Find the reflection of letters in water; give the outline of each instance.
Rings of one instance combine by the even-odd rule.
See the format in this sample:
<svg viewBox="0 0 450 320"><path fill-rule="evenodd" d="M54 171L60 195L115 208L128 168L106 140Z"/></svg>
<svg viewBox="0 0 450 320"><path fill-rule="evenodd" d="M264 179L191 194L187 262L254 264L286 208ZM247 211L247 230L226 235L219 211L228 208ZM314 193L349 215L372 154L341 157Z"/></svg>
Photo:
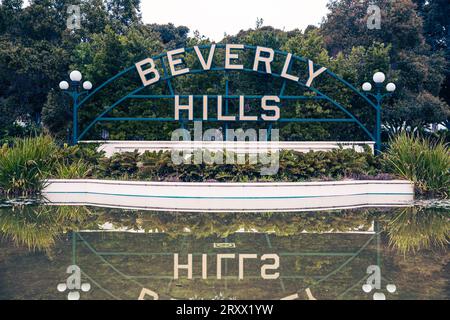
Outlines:
<svg viewBox="0 0 450 320"><path fill-rule="evenodd" d="M259 255L255 254L233 254L230 253L226 254L216 254L216 272L215 276L218 280L222 279L222 267L223 261L227 260L230 262L238 264L238 277L241 281L245 276L245 262L251 260L257 260ZM280 268L280 257L276 254L264 254L259 259L263 263L260 267L260 274L262 279L269 280L279 279L279 272L275 272ZM177 252L174 256L174 279L179 279L180 270L187 272L187 279L193 279L193 254L188 254L184 260L186 263L181 265L179 255ZM201 275L202 279L208 279L208 259L212 258L206 254L201 254L201 261L195 261L195 263L200 263L202 271Z"/></svg>

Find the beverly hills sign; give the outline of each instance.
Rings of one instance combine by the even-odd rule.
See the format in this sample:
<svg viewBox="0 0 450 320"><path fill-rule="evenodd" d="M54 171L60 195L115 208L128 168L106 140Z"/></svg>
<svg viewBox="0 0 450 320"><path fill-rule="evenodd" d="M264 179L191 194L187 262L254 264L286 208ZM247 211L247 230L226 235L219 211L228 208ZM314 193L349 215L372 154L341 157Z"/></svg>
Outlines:
<svg viewBox="0 0 450 320"><path fill-rule="evenodd" d="M60 85L73 99L73 120L72 143L76 144L94 130L96 124L116 121L121 122L135 121L146 122L167 122L180 121L182 129L192 127L186 125L186 121L200 122L219 122L226 141L228 141L227 129L235 127L234 122L267 122L268 137L272 136L272 126L275 122L284 123L345 123L358 126L369 139L363 143L376 141L376 149L379 150L381 145L381 104L379 100L386 95L364 94L348 82L324 67L316 65L309 59L266 47L237 44L212 44L172 50L140 61L116 74L92 91L77 91L78 85L68 91L69 83L62 81ZM114 89L121 93L122 79L130 76L138 81L138 87L113 100L92 119L79 130L78 122L79 110L90 101L107 86L118 84ZM143 115L130 117L125 110L125 116L111 116L111 112L129 100L136 99L154 100L158 101L172 99L174 107L174 116L168 116L165 112L160 115L147 116ZM332 82L336 82L337 90L344 87L355 103L361 102L376 111L376 124L374 132L344 105L320 89L323 79L327 79L327 89ZM198 75L209 71L216 73L209 83L206 77L199 78L198 86L209 88L198 93L188 92L184 93L176 91L177 87L172 85L172 80L176 77L186 75ZM293 109L290 101L320 101L326 103L326 108L331 108L339 112L334 115L327 112L327 117L303 117L297 110L298 103ZM237 91L234 74L237 70L245 73L271 76L275 80L272 86L265 86L268 77L244 77L245 83L255 81L256 85L250 91L262 93L230 93L230 83L234 92ZM281 115L281 111L287 109L294 112L285 112L288 116ZM153 85L157 85L156 90L148 90ZM84 90L90 90L91 85L87 82L88 86ZM379 99L374 103L370 98ZM329 147L337 147L336 142ZM221 76L225 81L218 82ZM218 87L224 84L223 91ZM79 97L88 94L83 99ZM209 117L210 112L215 117ZM258 128L265 127L258 124Z"/></svg>
<svg viewBox="0 0 450 320"><path fill-rule="evenodd" d="M239 62L240 53L246 50L245 46L241 44L226 44L224 48L224 69L233 71L248 69L259 72L262 66L266 74L273 74L272 66L277 54L274 49L265 47L258 46L254 52L254 57L252 62L252 66L245 66ZM289 72L292 61L292 53L287 53L284 58L284 64L278 74L281 78L298 83L303 82L306 87L311 87L315 79L327 70L324 66L315 70L314 63L308 59L308 79L302 79L298 76ZM144 87L158 83L162 78L161 74L157 67L154 59L147 58L136 63L135 66ZM166 54L170 75L174 77L191 73L191 66L187 65L183 59L186 52L185 48L181 48L169 51ZM217 120L230 122L235 121L258 121L258 116L245 115L245 96L239 96L239 116L223 114L223 96L219 95L216 97L217 103ZM278 105L281 97L273 95L266 95L261 98L260 108L264 111L261 115L261 120L266 121L276 121L280 119L280 109ZM198 46L194 47L195 54L203 70L206 71L211 70L214 57L218 48L214 44L211 45L207 56L203 54ZM187 104L180 104L180 95L174 95L174 104L175 120L180 120L180 111L184 110L188 111L190 121L194 120L194 96L189 95ZM208 95L203 95L203 115L202 120L208 121Z"/></svg>

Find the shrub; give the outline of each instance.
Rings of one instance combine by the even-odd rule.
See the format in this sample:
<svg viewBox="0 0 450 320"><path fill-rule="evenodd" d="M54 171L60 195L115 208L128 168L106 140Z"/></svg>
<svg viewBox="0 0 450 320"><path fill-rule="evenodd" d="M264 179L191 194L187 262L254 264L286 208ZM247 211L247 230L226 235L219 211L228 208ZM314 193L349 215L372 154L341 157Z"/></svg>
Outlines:
<svg viewBox="0 0 450 320"><path fill-rule="evenodd" d="M382 165L378 159L369 153L358 153L350 149L338 149L327 152L312 152L304 153L292 151L280 151L279 170L275 176L261 176L261 164L217 164L213 165L201 164L187 164L175 165L172 161L170 152L147 152L142 155L138 173L138 177L144 180L197 182L208 181L216 181L223 182L227 181L236 182L259 181L301 181L319 179L340 179L346 177L366 176L367 177L377 175L381 170Z"/></svg>
<svg viewBox="0 0 450 320"><path fill-rule="evenodd" d="M45 183L45 180L51 172L55 161L54 155L57 149L56 145L50 136L44 135L45 136L32 137L21 139L16 139L11 147L5 148L0 153L0 188L4 193L11 194L28 194L41 190Z"/></svg>
<svg viewBox="0 0 450 320"><path fill-rule="evenodd" d="M92 172L92 167L87 163L80 159L78 161L70 163L70 164L65 161L58 162L55 167L55 174L52 176L58 179L82 179L88 177Z"/></svg>
<svg viewBox="0 0 450 320"><path fill-rule="evenodd" d="M132 152L116 153L112 157L108 158L104 158L100 160L98 168L97 173L99 177L110 178L122 178L127 179L135 177L138 170L139 153L136 151Z"/></svg>
<svg viewBox="0 0 450 320"><path fill-rule="evenodd" d="M76 162L80 160L94 167L98 166L102 158L104 158L104 152L97 152L98 144L80 144L73 146L69 146L65 143L60 149L59 147L56 157L59 159L64 159L65 163L69 165Z"/></svg>
<svg viewBox="0 0 450 320"><path fill-rule="evenodd" d="M418 191L424 194L436 194L447 197L450 193L450 155L448 145L440 140L434 140L413 135L406 133L402 133L390 140L390 144L385 154L385 160L386 164L390 169L401 177L410 180L414 182Z"/></svg>

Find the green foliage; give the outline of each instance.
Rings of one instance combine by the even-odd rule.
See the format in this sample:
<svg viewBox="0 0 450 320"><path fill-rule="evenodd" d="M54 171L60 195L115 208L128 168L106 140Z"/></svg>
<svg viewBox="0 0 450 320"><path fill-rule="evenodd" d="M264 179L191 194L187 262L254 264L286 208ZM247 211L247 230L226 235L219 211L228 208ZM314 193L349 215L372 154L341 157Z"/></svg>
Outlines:
<svg viewBox="0 0 450 320"><path fill-rule="evenodd" d="M98 166L102 158L104 158L104 152L97 152L98 144L79 144L74 146L70 146L65 144L58 149L56 156L59 159L63 159L66 164L71 164L80 160L91 165L94 168Z"/></svg>
<svg viewBox="0 0 450 320"><path fill-rule="evenodd" d="M386 228L388 232L391 245L405 255L408 253L414 253L422 249L427 249L431 247L444 247L449 243L450 235L450 222L448 213L448 209L431 209L425 210L419 207L411 207L402 210L398 213L387 223Z"/></svg>
<svg viewBox="0 0 450 320"><path fill-rule="evenodd" d="M0 190L7 194L30 193L36 190L40 190L45 183L45 179L49 176L53 168L55 161L54 155L57 148L53 140L50 136L40 136L21 139L16 139L12 147L6 148L0 153Z"/></svg>
<svg viewBox="0 0 450 320"><path fill-rule="evenodd" d="M31 250L40 250L50 253L56 241L64 233L76 229L80 222L86 223L90 211L84 207L69 207L61 206L57 207L45 206L33 206L27 205L25 206L13 206L12 208L6 207L0 208L0 229L3 236L12 240L17 246L24 246Z"/></svg>
<svg viewBox="0 0 450 320"><path fill-rule="evenodd" d="M414 253L420 250L443 247L448 244L450 236L448 209L414 207L382 210L378 209L360 209L331 211L284 213L218 213L213 216L209 213L159 212L66 206L9 206L0 207L0 229L5 236L19 245L33 249L50 251L61 234L74 230L97 230L99 225L110 223L115 229L143 230L147 232L157 230L166 234L171 240L191 235L197 240L207 240L227 237L239 230L257 230L261 233L275 234L279 238L302 235L306 231L310 233L345 232L359 230L367 230L373 225L373 221L379 221L382 229L386 232L391 246L403 254Z"/></svg>
<svg viewBox="0 0 450 320"><path fill-rule="evenodd" d="M87 177L91 174L92 170L91 166L87 163L80 159L80 160L76 161L69 164L64 161L57 163L55 167L55 172L54 177L60 179L82 179Z"/></svg>
<svg viewBox="0 0 450 320"><path fill-rule="evenodd" d="M282 181L289 182L325 179L341 179L347 177L358 178L358 176L376 176L381 170L381 165L377 159L369 153L358 153L349 149L337 149L329 152L315 152L303 153L291 151L282 151L279 156L279 169L277 174L272 176L265 176L261 175L262 164L250 164L247 159L246 164L216 164L212 165L202 164L185 164L177 165L172 162L170 152L147 152L142 155L138 175L139 179L146 180L198 182L206 181L233 182L268 181ZM226 153L220 152L219 154L222 159L226 159ZM133 165L135 160L133 159L129 165Z"/></svg>
<svg viewBox="0 0 450 320"><path fill-rule="evenodd" d="M116 178L129 179L134 177L138 170L139 153L137 151L133 152L116 153L111 158L105 158L101 159L97 172L100 177L109 178Z"/></svg>
<svg viewBox="0 0 450 320"><path fill-rule="evenodd" d="M176 26L171 23L162 25L156 24L151 24L147 26L154 32L158 33L164 46L164 48L168 50L183 47L185 47L188 40L189 27L181 26Z"/></svg>
<svg viewBox="0 0 450 320"><path fill-rule="evenodd" d="M66 146L58 147L53 138L47 135L13 140L10 147L5 143L0 149L0 193L13 194L34 194L40 192L46 183L46 179L51 178L73 179L89 177L98 166L104 154L96 151L96 145L88 145Z"/></svg>
<svg viewBox="0 0 450 320"><path fill-rule="evenodd" d="M119 210L111 210L97 209L102 215L97 223L111 222L115 228L142 229L146 231L158 229L173 238L187 235L186 229L190 230L190 233L198 239L204 239L210 237L224 238L233 234L238 230L257 230L262 233L272 233L282 237L299 235L305 232L343 232L358 229L368 229L371 225L371 219L370 210L365 209L342 211L301 212L287 213L283 212L271 213L248 213L244 212L234 213L217 213L213 215L199 212L194 213L180 212L143 212L137 211L125 213ZM131 214L134 219L129 219Z"/></svg>
<svg viewBox="0 0 450 320"><path fill-rule="evenodd" d="M383 120L385 127L391 134L396 133L406 126L421 129L424 124L437 123L449 118L449 107L448 103L439 99L439 93L442 88L445 93L445 77L448 72L448 52L446 61L444 52L432 49L426 42L436 44L436 39L430 40L430 32L439 38L440 46L448 47L443 34L448 33L443 25L448 17L448 13L444 13L449 4L440 3L440 0L429 1L413 0L380 0L376 3L380 8L382 13L381 22L381 29L372 30L366 26L370 15L366 12L370 1L348 0L331 0L328 5L330 11L321 27L320 31L324 38L327 48L332 56L339 57L340 53L347 54L358 48L369 48L375 44L381 44L390 49L387 58L383 55L376 60L366 59L363 65L353 64L349 70L358 70L354 84L359 84L371 79L373 72L382 71L387 74L387 79L396 83L398 89L393 98L383 101ZM439 23L427 19L439 18ZM426 20L425 24L426 28L424 34L424 23L422 16ZM420 2L419 8L412 2Z"/></svg>
<svg viewBox="0 0 450 320"><path fill-rule="evenodd" d="M97 149L98 145L94 144L80 144L73 146L64 145L58 149L55 155L57 162L52 173L52 178L67 179L80 179L90 177L99 165L100 161L104 156L104 152L98 152Z"/></svg>
<svg viewBox="0 0 450 320"><path fill-rule="evenodd" d="M23 125L16 122L10 125L8 124L0 129L0 144L13 144L14 140L21 137L36 136L42 133L42 128L34 124L28 125Z"/></svg>
<svg viewBox="0 0 450 320"><path fill-rule="evenodd" d="M450 154L448 144L439 140L435 141L431 139L413 135L403 132L392 139L385 154L385 161L391 170L403 178L413 181L420 192L425 193L433 193L445 196L450 195Z"/></svg>
<svg viewBox="0 0 450 320"><path fill-rule="evenodd" d="M417 4L417 9L419 16L423 18L424 34L427 42L431 47L434 52L444 53L447 62L447 67L445 71L445 79L443 84L440 89L440 97L450 106L450 68L448 67L448 63L450 60L450 11L450 2L446 0L413 0L413 2ZM450 119L448 115L447 123Z"/></svg>

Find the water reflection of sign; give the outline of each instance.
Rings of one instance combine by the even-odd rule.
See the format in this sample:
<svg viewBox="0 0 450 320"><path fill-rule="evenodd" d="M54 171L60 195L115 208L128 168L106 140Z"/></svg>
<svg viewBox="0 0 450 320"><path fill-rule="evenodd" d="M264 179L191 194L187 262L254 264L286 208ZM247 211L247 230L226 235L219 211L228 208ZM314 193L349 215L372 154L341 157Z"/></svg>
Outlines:
<svg viewBox="0 0 450 320"><path fill-rule="evenodd" d="M143 288L139 296L138 300L146 300L145 297L148 296L152 298L152 300L159 300L159 295L155 292L149 289L145 288Z"/></svg>
<svg viewBox="0 0 450 320"><path fill-rule="evenodd" d="M241 299L248 298L249 289L253 290L252 298L261 299L327 299L331 297L356 297L361 298L365 296L361 291L361 280L356 283L349 283L347 288L342 288L341 276L361 273L361 262L364 270L373 260L373 250L363 250L375 244L376 234L366 232L373 225L369 222L361 233L302 233L286 237L263 233L238 233L229 235L223 243L231 243L240 248L238 253L235 248L212 249L216 237L199 238L195 237L187 237L184 232L182 238L160 233L154 233L143 235L132 232L88 232L76 233L76 238L82 241L73 241L73 252L77 252L77 265L83 265L83 275L93 282L101 289L91 293L90 298L105 293L115 299L196 299ZM348 238L353 246L339 251L336 247L342 238ZM273 277L273 282L268 280L266 276ZM120 288L120 292L109 290Z"/></svg>
<svg viewBox="0 0 450 320"><path fill-rule="evenodd" d="M244 254L224 253L216 255L216 271L215 275L216 279L221 280L222 278L222 267L223 261L231 261L238 264L238 280L244 280L245 261L258 259L258 254ZM269 261L260 266L260 274L262 279L269 280L274 280L279 278L279 272L272 272L279 269L280 265L280 257L276 254L263 254L260 258L261 262ZM179 274L180 270L187 270L187 279L193 280L193 254L187 254L187 264L181 264L179 260L179 253L174 253L174 275L173 277L175 280L180 278ZM202 279L208 279L208 254L202 254L201 259Z"/></svg>

